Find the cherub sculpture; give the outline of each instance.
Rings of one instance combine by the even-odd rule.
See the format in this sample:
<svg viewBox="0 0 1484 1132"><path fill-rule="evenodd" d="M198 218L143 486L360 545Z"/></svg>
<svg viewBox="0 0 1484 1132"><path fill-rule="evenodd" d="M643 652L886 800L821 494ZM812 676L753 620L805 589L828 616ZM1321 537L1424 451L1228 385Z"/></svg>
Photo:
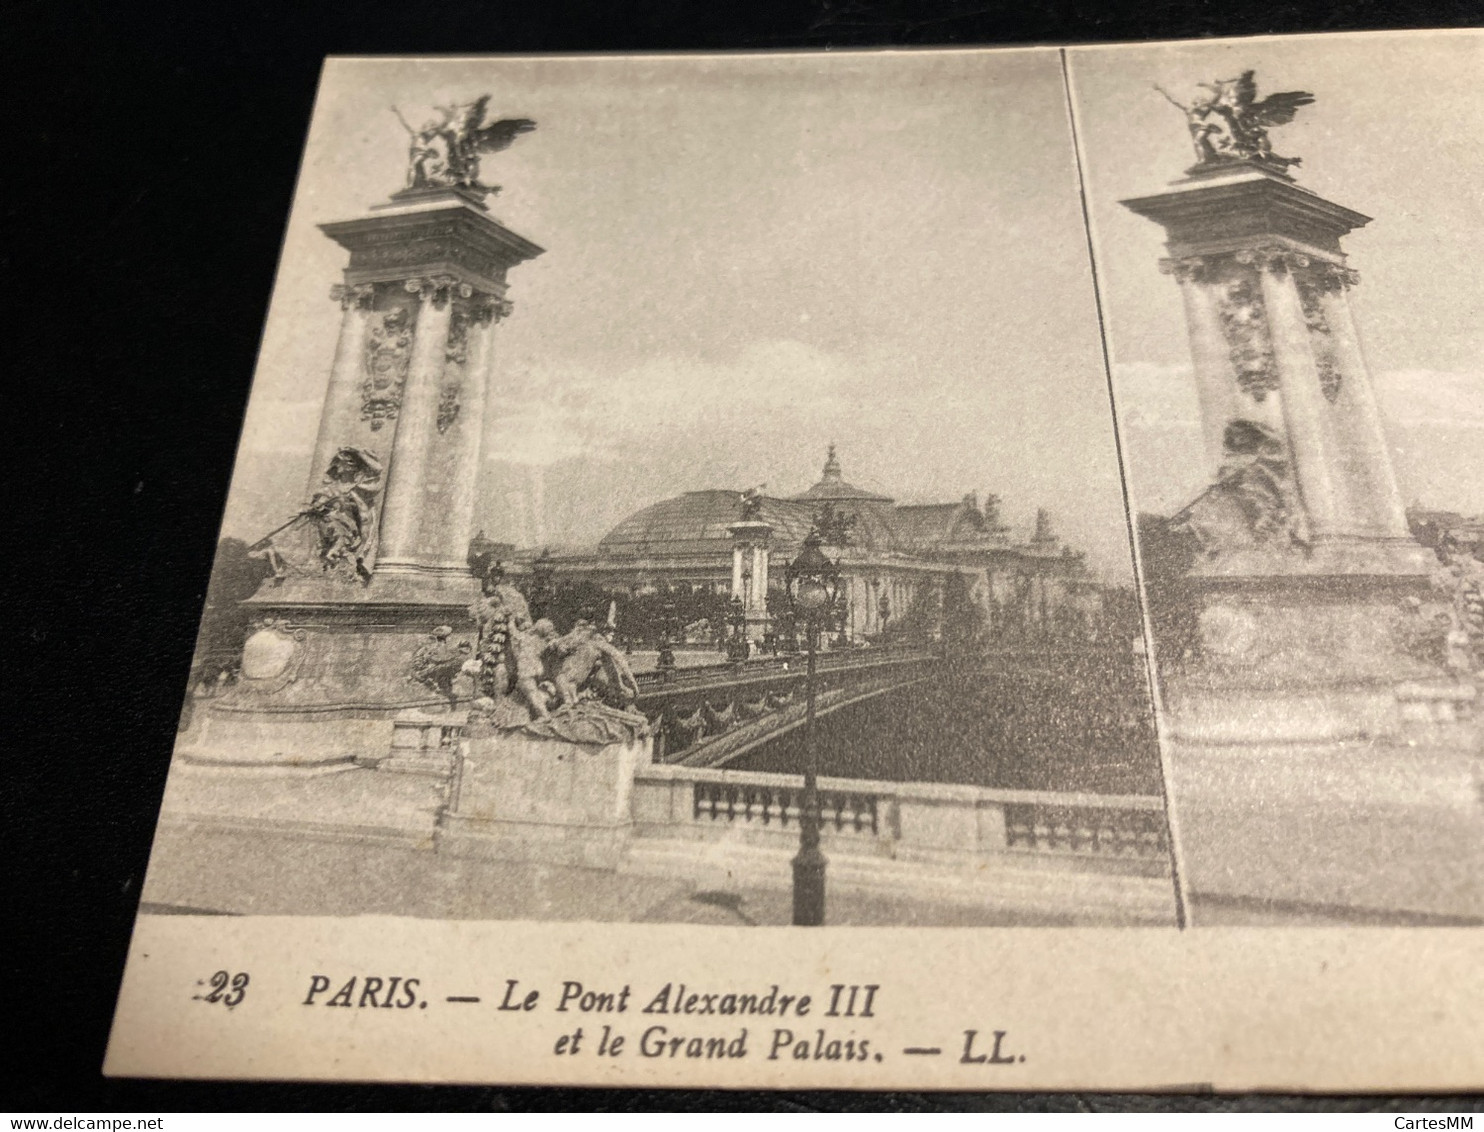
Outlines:
<svg viewBox="0 0 1484 1132"><path fill-rule="evenodd" d="M1225 161L1250 160L1284 169L1301 164L1301 159L1280 156L1273 152L1267 131L1269 127L1289 124L1300 108L1315 103L1314 94L1304 91L1277 92L1259 100L1253 70L1245 70L1238 78L1198 84L1206 92L1187 105L1156 84L1155 89L1185 114L1199 164L1211 164Z"/></svg>
<svg viewBox="0 0 1484 1132"><path fill-rule="evenodd" d="M547 655L549 649L558 638L557 631L550 620L543 618L533 624L512 625L509 634L508 652L513 674L515 692L528 708L532 719L540 720L548 717L551 698L542 684L548 684Z"/></svg>
<svg viewBox="0 0 1484 1132"><path fill-rule="evenodd" d="M469 611L478 629L477 659L480 665L477 684L481 695L492 698L504 694L509 690L514 673L512 637L515 633L529 630L532 621L527 601L519 589L508 580L502 564L495 561L481 580L481 594Z"/></svg>
<svg viewBox="0 0 1484 1132"><path fill-rule="evenodd" d="M453 187L469 189L482 195L498 193L500 186L483 183L480 178L481 156L507 149L519 135L535 130L536 122L526 118L509 118L486 123L485 118L491 95L486 94L472 102L435 107L440 117L429 119L417 128L411 126L395 106L391 109L410 136L406 189Z"/></svg>

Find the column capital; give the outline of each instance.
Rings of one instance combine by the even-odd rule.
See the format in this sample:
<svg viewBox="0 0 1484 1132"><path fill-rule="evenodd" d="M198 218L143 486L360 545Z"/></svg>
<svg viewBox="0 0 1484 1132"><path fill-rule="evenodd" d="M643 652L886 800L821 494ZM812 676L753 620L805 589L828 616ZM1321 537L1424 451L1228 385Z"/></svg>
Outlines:
<svg viewBox="0 0 1484 1132"><path fill-rule="evenodd" d="M1161 274L1172 275L1179 283L1209 281L1214 279L1219 262L1217 257L1208 255L1195 255L1176 258L1161 258L1158 263Z"/></svg>
<svg viewBox="0 0 1484 1132"><path fill-rule="evenodd" d="M1262 245L1256 247L1241 249L1234 253L1234 258L1237 263L1255 267L1260 270L1276 274L1292 273L1295 269L1309 268L1312 258L1305 254L1283 245Z"/></svg>
<svg viewBox="0 0 1484 1132"><path fill-rule="evenodd" d="M479 293L470 304L470 317L481 326L499 322L508 317L513 310L513 303L504 297Z"/></svg>
<svg viewBox="0 0 1484 1132"><path fill-rule="evenodd" d="M450 275L437 275L433 276L415 276L407 279L403 285L407 292L417 294L425 301L430 301L434 306L442 308L454 297L470 298L474 293L474 286L462 282Z"/></svg>
<svg viewBox="0 0 1484 1132"><path fill-rule="evenodd" d="M329 296L332 301L338 302L343 310L353 308L365 310L371 308L375 298L375 284L364 284L350 285L337 283L331 286Z"/></svg>
<svg viewBox="0 0 1484 1132"><path fill-rule="evenodd" d="M1321 260L1314 263L1311 277L1315 286L1322 292L1337 292L1357 286L1360 281L1360 275L1358 271L1327 260Z"/></svg>

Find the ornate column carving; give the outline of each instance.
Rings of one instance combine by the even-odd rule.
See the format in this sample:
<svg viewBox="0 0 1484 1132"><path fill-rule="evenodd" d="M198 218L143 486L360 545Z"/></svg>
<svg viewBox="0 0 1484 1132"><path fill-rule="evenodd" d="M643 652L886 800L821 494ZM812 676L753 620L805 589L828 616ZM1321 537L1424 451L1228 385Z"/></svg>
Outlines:
<svg viewBox="0 0 1484 1132"><path fill-rule="evenodd" d="M1310 258L1283 247L1266 246L1236 253L1238 262L1255 266L1260 282L1272 346L1289 446L1293 454L1297 480L1313 536L1321 538L1339 533L1342 517L1337 479L1337 453L1329 415L1330 405L1322 388L1308 325L1294 272L1309 266Z"/></svg>
<svg viewBox="0 0 1484 1132"><path fill-rule="evenodd" d="M358 391L361 381L368 322L375 299L375 286L368 284L352 286L337 284L330 289L330 298L342 306L342 321L322 411L305 494L311 496L317 491L333 457L340 447L351 442L358 415Z"/></svg>
<svg viewBox="0 0 1484 1132"><path fill-rule="evenodd" d="M472 285L461 282L451 275L434 275L423 277L411 277L404 281L404 288L407 292L417 294L426 302L430 302L436 309L443 309L454 297L469 298L475 293Z"/></svg>
<svg viewBox="0 0 1484 1132"><path fill-rule="evenodd" d="M450 277L408 278L403 287L420 298L405 390L388 473L388 484L382 519L379 571L422 565L429 550L419 546L429 451L437 426L452 309L451 298L461 286Z"/></svg>

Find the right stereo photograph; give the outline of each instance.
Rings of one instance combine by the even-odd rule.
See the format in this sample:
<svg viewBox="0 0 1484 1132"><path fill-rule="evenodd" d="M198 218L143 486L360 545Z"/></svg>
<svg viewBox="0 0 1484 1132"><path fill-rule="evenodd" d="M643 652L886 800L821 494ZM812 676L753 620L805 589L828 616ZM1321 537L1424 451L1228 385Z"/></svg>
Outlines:
<svg viewBox="0 0 1484 1132"><path fill-rule="evenodd" d="M1136 519L1138 561L1184 892L1191 925L1484 925L1484 777L1479 710L1484 654L1484 230L1479 221L1484 102L1477 97L1484 36L1419 33L1068 50L1067 65L1129 506Z"/></svg>

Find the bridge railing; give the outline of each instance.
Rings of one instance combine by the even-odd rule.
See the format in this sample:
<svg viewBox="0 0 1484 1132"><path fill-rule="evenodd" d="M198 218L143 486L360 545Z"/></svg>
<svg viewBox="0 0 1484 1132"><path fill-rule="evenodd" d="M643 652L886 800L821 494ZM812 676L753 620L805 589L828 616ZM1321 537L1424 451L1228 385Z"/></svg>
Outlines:
<svg viewBox="0 0 1484 1132"><path fill-rule="evenodd" d="M820 782L822 828L825 851L850 855L971 865L988 859L1057 861L1072 869L1151 876L1167 875L1169 859L1162 802L1158 797L1002 790L961 785L822 778ZM632 812L638 837L781 846L796 845L803 785L797 776L653 764L639 768L632 798Z"/></svg>
<svg viewBox="0 0 1484 1132"><path fill-rule="evenodd" d="M802 788L791 784L700 781L692 783L692 819L698 822L708 818L712 821L797 831L801 820ZM876 793L827 789L819 792L822 827L838 834L877 837L881 830Z"/></svg>
<svg viewBox="0 0 1484 1132"><path fill-rule="evenodd" d="M794 656L750 661L742 665L729 664L638 675L640 693L635 707L649 719L655 735L654 758L657 762L674 761L692 750L759 718L798 708L803 702L804 661ZM820 655L818 663L817 689L824 700L844 687L855 687L908 667L937 661L940 655L928 649L908 647L879 647Z"/></svg>
<svg viewBox="0 0 1484 1132"><path fill-rule="evenodd" d="M635 677L642 698L648 693L655 691L734 682L782 675L803 676L806 662L803 654L764 657L740 663L727 662L638 673ZM821 673L886 664L938 659L940 654L930 649L917 646L873 646L862 648L818 653L816 661L817 671Z"/></svg>

